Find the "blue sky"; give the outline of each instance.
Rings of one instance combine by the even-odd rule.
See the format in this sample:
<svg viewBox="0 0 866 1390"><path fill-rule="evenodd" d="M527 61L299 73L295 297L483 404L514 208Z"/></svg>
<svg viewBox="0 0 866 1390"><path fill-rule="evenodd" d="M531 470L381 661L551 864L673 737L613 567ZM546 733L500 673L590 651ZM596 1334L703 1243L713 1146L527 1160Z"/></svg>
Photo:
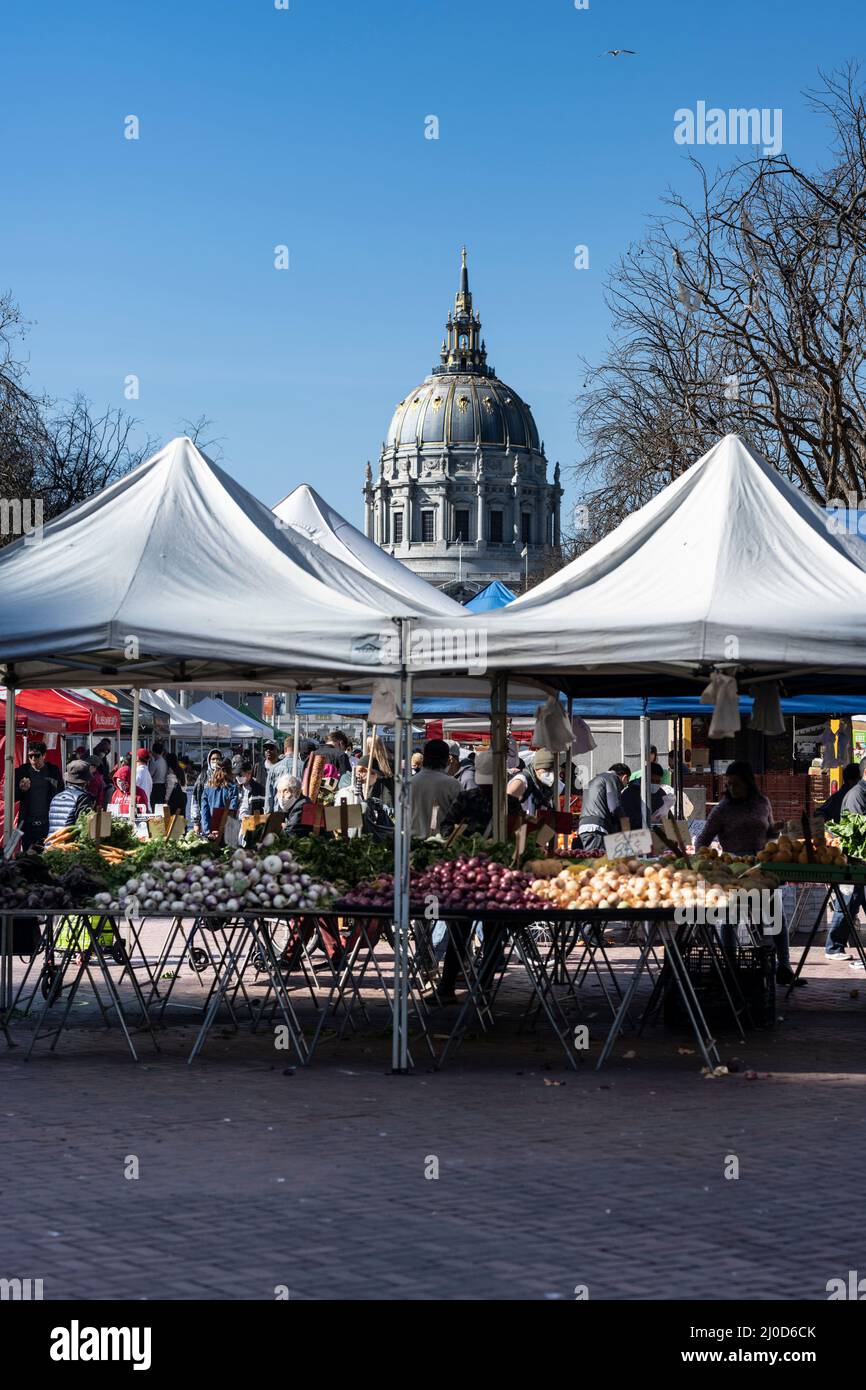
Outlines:
<svg viewBox="0 0 866 1390"><path fill-rule="evenodd" d="M684 1L591 0L585 11L569 0L292 0L286 12L269 0L148 0L148 4L8 0L0 108L6 205L0 228L0 286L11 289L33 325L28 340L32 387L63 397L81 389L98 405L125 405L160 440L178 432L183 418L212 417L226 467L269 504L306 480L359 525L364 463L376 459L394 406L432 367L457 284L460 245L468 244L471 285L493 365L532 406L549 458L568 470L577 457L573 399L581 379L577 358L602 356L609 323L601 292L606 269L641 229L666 186L694 187L673 131L676 108L696 105L782 107L785 151L808 164L822 157L825 131L800 94L827 70L864 51L863 0L768 0L710 5ZM132 372L140 379L140 400L124 402L123 381ZM574 270L576 244L589 246L590 269ZM272 267L277 244L289 246L290 269ZM123 139L127 115L140 118L140 139ZM439 140L423 138L428 115L439 117ZM637 57L602 58L608 47L633 47Z"/></svg>

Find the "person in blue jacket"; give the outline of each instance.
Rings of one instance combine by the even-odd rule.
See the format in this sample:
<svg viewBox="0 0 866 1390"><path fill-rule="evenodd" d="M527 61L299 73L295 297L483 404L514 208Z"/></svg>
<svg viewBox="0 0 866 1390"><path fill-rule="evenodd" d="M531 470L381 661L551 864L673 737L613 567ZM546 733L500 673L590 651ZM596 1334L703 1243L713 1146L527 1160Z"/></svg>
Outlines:
<svg viewBox="0 0 866 1390"><path fill-rule="evenodd" d="M201 831L204 836L216 835L218 831L210 829L214 811L221 808L229 808L236 813L239 802L239 789L237 784L220 763L216 763L211 767L209 776L202 790L199 805Z"/></svg>

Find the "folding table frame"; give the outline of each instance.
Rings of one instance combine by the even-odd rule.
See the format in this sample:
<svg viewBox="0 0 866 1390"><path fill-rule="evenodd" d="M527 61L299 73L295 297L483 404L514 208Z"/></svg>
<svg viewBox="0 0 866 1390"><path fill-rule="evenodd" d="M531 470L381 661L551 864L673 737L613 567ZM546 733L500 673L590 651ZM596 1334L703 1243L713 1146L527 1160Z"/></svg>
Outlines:
<svg viewBox="0 0 866 1390"><path fill-rule="evenodd" d="M817 934L826 921L826 909L831 900L835 896L837 904L847 923L849 944L853 944L862 966L866 971L866 951L860 936L855 915L851 913L849 905L842 892L842 888L847 886L862 887L863 885L847 885L836 882L830 884L818 885L826 888L821 905L817 913L795 971L793 979L785 995L786 1000L795 988Z"/></svg>

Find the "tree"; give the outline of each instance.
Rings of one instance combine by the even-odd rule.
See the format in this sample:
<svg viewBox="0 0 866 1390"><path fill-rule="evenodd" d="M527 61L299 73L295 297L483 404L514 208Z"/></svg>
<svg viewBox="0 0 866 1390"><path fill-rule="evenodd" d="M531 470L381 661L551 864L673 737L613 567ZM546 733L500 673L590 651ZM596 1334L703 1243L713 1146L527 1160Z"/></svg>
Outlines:
<svg viewBox="0 0 866 1390"><path fill-rule="evenodd" d="M575 472L590 516L584 542L597 539L682 472L726 432L739 432L818 503L826 504L847 492L866 493L866 111L855 64L838 74L823 77L809 104L831 124L828 166L810 173L781 155L743 161L712 177L694 158L690 162L700 182L700 197L693 203L670 191L642 242L628 249L605 288L613 320L613 335L605 361L588 371L578 403L578 433L586 452Z"/></svg>
<svg viewBox="0 0 866 1390"><path fill-rule="evenodd" d="M147 457L155 447L149 438L137 447L131 439L138 423L118 408L95 414L89 402L79 393L66 403L32 395L25 387L27 368L19 346L29 326L9 292L0 296L0 498L40 500L42 504L42 517L44 522L102 489ZM0 535L0 546L17 538L13 534Z"/></svg>

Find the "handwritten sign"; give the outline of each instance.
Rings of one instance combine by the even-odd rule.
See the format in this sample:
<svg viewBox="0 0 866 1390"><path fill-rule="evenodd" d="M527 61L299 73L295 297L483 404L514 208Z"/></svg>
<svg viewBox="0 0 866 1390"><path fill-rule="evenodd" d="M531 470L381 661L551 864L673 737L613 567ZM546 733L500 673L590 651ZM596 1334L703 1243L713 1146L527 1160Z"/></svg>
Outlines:
<svg viewBox="0 0 866 1390"><path fill-rule="evenodd" d="M221 828L221 843L230 847L234 848L238 847L240 842L241 824L237 816L233 814L227 814L223 820Z"/></svg>
<svg viewBox="0 0 866 1390"><path fill-rule="evenodd" d="M325 807L325 826L327 830L339 833L345 838L350 828L358 828L363 824L362 808L356 804L352 805L344 802L339 805Z"/></svg>
<svg viewBox="0 0 866 1390"><path fill-rule="evenodd" d="M689 824L684 820L676 820L671 816L667 816L660 821L656 827L659 832L679 847L682 853L690 840Z"/></svg>
<svg viewBox="0 0 866 1390"><path fill-rule="evenodd" d="M112 818L108 812L103 810L96 810L88 817L87 824L88 837L93 840L99 842L110 837L112 828Z"/></svg>
<svg viewBox="0 0 866 1390"><path fill-rule="evenodd" d="M618 832L604 837L605 853L608 859L626 858L650 854L652 850L652 832L648 829L638 829Z"/></svg>
<svg viewBox="0 0 866 1390"><path fill-rule="evenodd" d="M539 849L543 851L554 836L554 830L548 825L542 825L538 831L536 837Z"/></svg>

